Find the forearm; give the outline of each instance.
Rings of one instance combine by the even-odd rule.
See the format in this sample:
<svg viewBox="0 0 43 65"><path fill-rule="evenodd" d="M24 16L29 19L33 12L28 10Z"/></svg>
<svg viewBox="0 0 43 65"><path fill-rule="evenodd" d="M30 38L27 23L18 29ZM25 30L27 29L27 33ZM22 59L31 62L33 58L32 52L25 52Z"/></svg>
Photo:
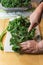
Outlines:
<svg viewBox="0 0 43 65"><path fill-rule="evenodd" d="M34 18L37 23L39 23L40 22L43 11L43 1L35 10L32 14L32 17L34 14Z"/></svg>
<svg viewBox="0 0 43 65"><path fill-rule="evenodd" d="M31 31L32 28L36 26L40 23L43 11L43 1L35 10L30 16L30 22L31 24L28 30L28 32Z"/></svg>
<svg viewBox="0 0 43 65"><path fill-rule="evenodd" d="M39 23L41 19L43 11L43 1L36 9L35 11L36 13L37 18L36 16L37 19L36 19L38 22Z"/></svg>

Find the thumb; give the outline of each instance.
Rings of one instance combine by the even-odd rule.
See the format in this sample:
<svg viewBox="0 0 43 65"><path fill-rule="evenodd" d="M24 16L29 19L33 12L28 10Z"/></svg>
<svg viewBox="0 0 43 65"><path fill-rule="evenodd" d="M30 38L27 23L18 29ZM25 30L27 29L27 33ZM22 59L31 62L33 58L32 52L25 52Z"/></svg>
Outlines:
<svg viewBox="0 0 43 65"><path fill-rule="evenodd" d="M33 25L32 23L28 29L28 32L32 30L33 26Z"/></svg>

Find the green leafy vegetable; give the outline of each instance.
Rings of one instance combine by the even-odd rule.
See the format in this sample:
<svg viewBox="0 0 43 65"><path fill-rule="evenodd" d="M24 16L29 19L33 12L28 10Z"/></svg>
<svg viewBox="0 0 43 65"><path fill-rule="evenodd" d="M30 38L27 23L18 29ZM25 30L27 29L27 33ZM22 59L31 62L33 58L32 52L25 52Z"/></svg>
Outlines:
<svg viewBox="0 0 43 65"><path fill-rule="evenodd" d="M1 3L1 0L0 1Z"/></svg>
<svg viewBox="0 0 43 65"><path fill-rule="evenodd" d="M0 50L3 50L4 49L3 46L2 42L0 42Z"/></svg>
<svg viewBox="0 0 43 65"><path fill-rule="evenodd" d="M30 5L30 1L32 0L22 0L22 5L26 7Z"/></svg>
<svg viewBox="0 0 43 65"><path fill-rule="evenodd" d="M19 7L26 6L30 5L30 1L32 0L1 0L2 5L5 7L11 7L9 8L14 7L12 8L16 7Z"/></svg>
<svg viewBox="0 0 43 65"><path fill-rule="evenodd" d="M6 29L1 33L0 38L0 50L3 50L4 49L3 46L2 40L4 35L6 34L6 30L8 29Z"/></svg>
<svg viewBox="0 0 43 65"><path fill-rule="evenodd" d="M11 34L12 36L10 40L10 45L12 45L12 49L17 52L20 52L20 43L21 43L28 40L32 40L34 38L35 32L35 28L31 30L33 31L28 32L28 28L30 25L30 24L29 20L23 17L20 17L15 19L11 21L10 21L7 29Z"/></svg>

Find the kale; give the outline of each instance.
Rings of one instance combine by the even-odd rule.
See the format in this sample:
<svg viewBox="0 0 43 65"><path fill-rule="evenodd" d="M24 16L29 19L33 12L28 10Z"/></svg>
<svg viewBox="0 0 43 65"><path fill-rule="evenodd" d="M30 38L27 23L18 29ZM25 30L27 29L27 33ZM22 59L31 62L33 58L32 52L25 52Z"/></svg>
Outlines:
<svg viewBox="0 0 43 65"><path fill-rule="evenodd" d="M3 42L2 44L3 37L6 33L7 32L7 28L1 33L0 38L0 50L1 50L5 49L3 47Z"/></svg>
<svg viewBox="0 0 43 65"><path fill-rule="evenodd" d="M32 0L1 0L1 4L5 7L10 7L8 8L14 7L12 8L16 7L19 7L31 5L28 3Z"/></svg>
<svg viewBox="0 0 43 65"><path fill-rule="evenodd" d="M35 28L33 29L29 32L28 33L28 29L30 25L30 24L29 20L23 17L20 17L15 19L11 21L10 21L8 26L7 29L11 34L12 38L11 36L10 43L11 46L12 44L12 50L17 51L15 52L20 52L21 47L20 49L20 43L21 43L28 40L32 40L34 38L35 32Z"/></svg>
<svg viewBox="0 0 43 65"><path fill-rule="evenodd" d="M32 0L22 0L22 3L24 7L28 7L30 5L30 1Z"/></svg>
<svg viewBox="0 0 43 65"><path fill-rule="evenodd" d="M20 1L21 0L1 0L2 5L5 7L11 7L9 8L14 7L12 8L19 6L21 6Z"/></svg>
<svg viewBox="0 0 43 65"><path fill-rule="evenodd" d="M1 3L1 0L0 1Z"/></svg>

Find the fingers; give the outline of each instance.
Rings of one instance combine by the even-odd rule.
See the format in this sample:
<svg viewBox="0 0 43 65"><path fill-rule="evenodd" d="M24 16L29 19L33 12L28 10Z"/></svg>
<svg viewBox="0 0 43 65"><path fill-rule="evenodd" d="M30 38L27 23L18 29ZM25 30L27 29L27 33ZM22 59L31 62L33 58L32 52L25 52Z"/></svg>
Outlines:
<svg viewBox="0 0 43 65"><path fill-rule="evenodd" d="M32 30L33 26L33 25L32 23L28 29L28 33L29 32Z"/></svg>
<svg viewBox="0 0 43 65"><path fill-rule="evenodd" d="M33 28L37 26L38 24L39 23L36 22L32 23L28 29L28 31L29 33L32 29Z"/></svg>
<svg viewBox="0 0 43 65"><path fill-rule="evenodd" d="M31 41L27 41L20 44L21 48L21 52L26 53L37 53L37 49L36 45L37 47L37 42L34 40L29 40Z"/></svg>
<svg viewBox="0 0 43 65"><path fill-rule="evenodd" d="M28 41L27 41L25 42L24 42L20 44L22 51L27 50L25 49L29 49L30 45ZM28 46L28 44L29 44L29 45Z"/></svg>

